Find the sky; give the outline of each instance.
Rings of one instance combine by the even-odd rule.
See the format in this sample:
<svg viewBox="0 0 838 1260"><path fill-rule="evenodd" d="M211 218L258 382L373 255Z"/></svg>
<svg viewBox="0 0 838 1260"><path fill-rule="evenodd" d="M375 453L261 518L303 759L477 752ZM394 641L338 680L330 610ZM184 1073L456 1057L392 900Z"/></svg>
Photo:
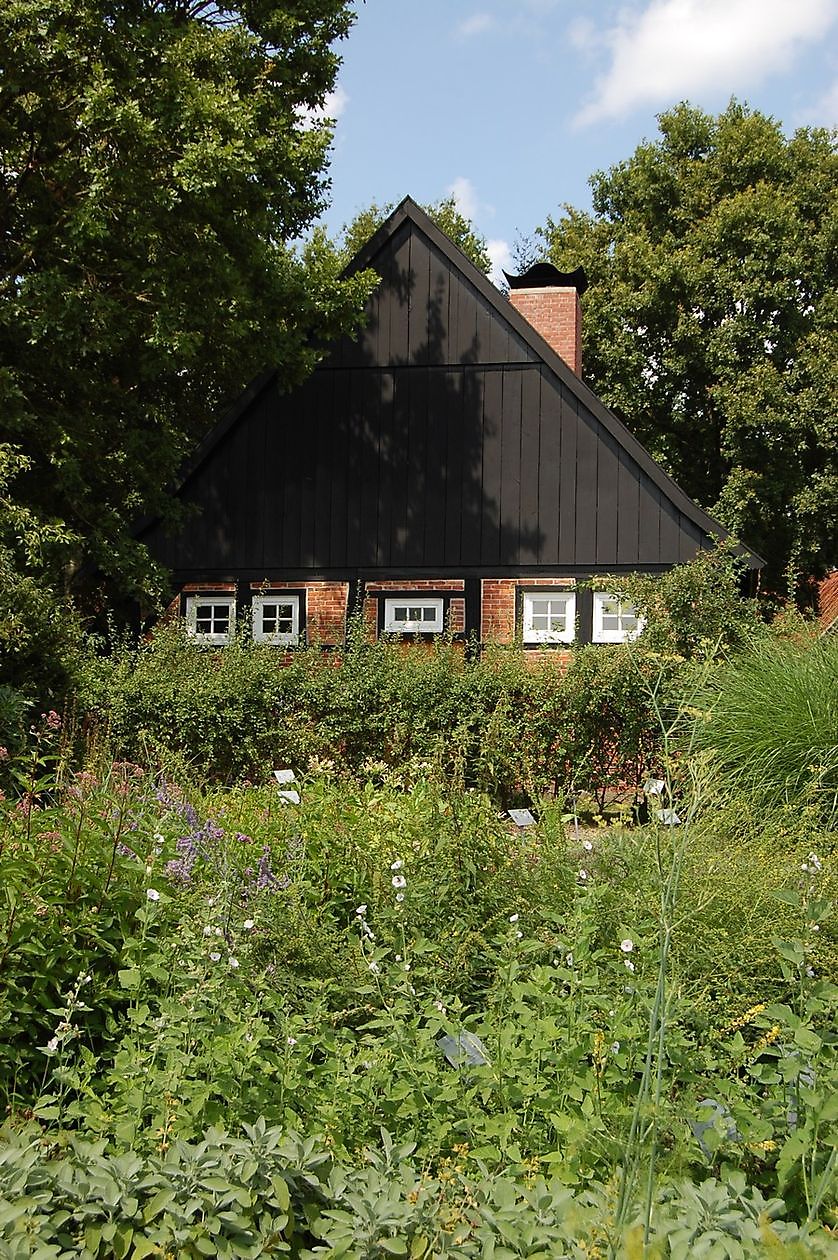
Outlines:
<svg viewBox="0 0 838 1260"><path fill-rule="evenodd" d="M344 62L325 109L336 121L331 167L331 205L323 220L333 234L369 203L398 202L407 194L424 204L451 194L488 242L498 281L501 267L512 268L515 243L560 213L563 203L590 209L589 175L630 157L640 142L657 135L656 115L684 99L712 114L722 111L732 96L779 120L788 134L801 125L838 125L838 0L474 0L356 0L358 19L348 39L339 46Z"/></svg>

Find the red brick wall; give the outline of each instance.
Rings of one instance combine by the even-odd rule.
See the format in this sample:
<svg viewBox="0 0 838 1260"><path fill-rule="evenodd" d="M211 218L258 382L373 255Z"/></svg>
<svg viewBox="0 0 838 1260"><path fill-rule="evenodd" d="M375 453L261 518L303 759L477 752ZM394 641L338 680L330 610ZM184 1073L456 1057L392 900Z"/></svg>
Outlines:
<svg viewBox="0 0 838 1260"><path fill-rule="evenodd" d="M510 302L572 369L577 375L581 376L582 366L581 343L581 309L578 292L575 288L551 286L537 289L512 289L509 294Z"/></svg>
<svg viewBox="0 0 838 1260"><path fill-rule="evenodd" d="M363 619L368 638L373 642L377 637L379 599L371 596L384 595L391 591L415 591L425 593L444 593L464 591L464 579L424 579L402 580L393 579L367 583L365 587L365 596L363 608ZM450 626L453 633L462 633L465 629L465 598L451 598L449 605Z"/></svg>
<svg viewBox="0 0 838 1260"><path fill-rule="evenodd" d="M519 587L571 587L575 584L572 578L529 578L482 579L482 590L481 642L505 644L514 642L516 633L516 592Z"/></svg>
<svg viewBox="0 0 838 1260"><path fill-rule="evenodd" d="M305 592L306 627L306 640L309 644L322 645L342 645L345 639L349 584L345 582L307 581L267 581L250 583L251 590L255 593L276 590Z"/></svg>

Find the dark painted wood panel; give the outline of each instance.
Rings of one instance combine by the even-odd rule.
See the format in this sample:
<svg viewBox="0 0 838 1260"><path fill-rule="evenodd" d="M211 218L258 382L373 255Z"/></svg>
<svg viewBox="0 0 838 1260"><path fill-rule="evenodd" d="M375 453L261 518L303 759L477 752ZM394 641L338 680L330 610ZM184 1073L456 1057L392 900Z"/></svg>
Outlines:
<svg viewBox="0 0 838 1260"><path fill-rule="evenodd" d="M349 378L355 373L335 372L332 423L332 439L330 451L331 463L331 487L330 534L328 564L333 565L345 565L347 561L347 458L348 445L347 394Z"/></svg>
<svg viewBox="0 0 838 1260"><path fill-rule="evenodd" d="M336 373L323 369L315 373L313 380L315 385L314 420L317 430L316 463L314 474L314 562L317 567L326 567L331 547L331 496L334 381Z"/></svg>
<svg viewBox="0 0 838 1260"><path fill-rule="evenodd" d="M483 441L485 372L464 368L457 374L461 392L460 421L461 559L462 564L479 564L481 551L481 527L484 510L483 475Z"/></svg>
<svg viewBox="0 0 838 1260"><path fill-rule="evenodd" d="M427 352L426 361L430 363L443 364L449 362L449 298L451 282L450 265L439 253L430 250L429 299L426 334L427 340Z"/></svg>
<svg viewBox="0 0 838 1260"><path fill-rule="evenodd" d="M365 395L364 374L357 372L346 373L347 378L344 399L344 415L346 420L348 437L346 461L347 501L346 533L347 563L353 567L360 563L361 547L361 519L363 488L363 465L367 440L364 411Z"/></svg>
<svg viewBox="0 0 838 1260"><path fill-rule="evenodd" d="M403 553L404 562L409 566L423 564L425 559L424 550L425 519L429 513L444 511L444 498L440 501L438 490L429 486L426 477L428 407L428 386L426 370L418 369L411 373L410 386L405 539Z"/></svg>
<svg viewBox="0 0 838 1260"><path fill-rule="evenodd" d="M392 565L403 565L405 561L405 547L407 531L407 512L408 468L411 372L395 372L393 376L394 386L393 413L393 441L391 455L392 482L390 548Z"/></svg>
<svg viewBox="0 0 838 1260"><path fill-rule="evenodd" d="M694 558L697 553L707 545L707 539L692 522L688 521L683 515L679 515L680 538L679 543L679 563L684 563Z"/></svg>
<svg viewBox="0 0 838 1260"><path fill-rule="evenodd" d="M431 251L417 233L413 232L410 238L410 258L409 271L411 282L409 299L408 340L407 357L411 363L428 363L428 318L429 312Z"/></svg>
<svg viewBox="0 0 838 1260"><path fill-rule="evenodd" d="M522 370L521 443L521 482L519 563L532 564L538 563L542 540L540 530L540 466L541 462L540 435L541 377L538 366Z"/></svg>
<svg viewBox="0 0 838 1260"><path fill-rule="evenodd" d="M286 429L298 423L299 395L289 393L277 396L273 413L268 422L268 437L263 468L261 474L266 486L265 503L265 515L263 523L265 564L269 566L280 566L283 562L283 536L285 489L285 474L289 465L284 457L284 444ZM222 457L215 476L225 476L225 463Z"/></svg>
<svg viewBox="0 0 838 1260"><path fill-rule="evenodd" d="M425 473L427 507L424 520L422 556L429 564L440 563L446 552L446 516L448 500L447 438L446 415L449 409L453 410L457 400L448 398L446 394L447 374L435 369L427 373L427 431Z"/></svg>
<svg viewBox="0 0 838 1260"><path fill-rule="evenodd" d="M559 502L559 564L576 564L576 502L577 480L577 455L579 426L578 407L575 399L562 389L559 393L561 412L561 452Z"/></svg>
<svg viewBox="0 0 838 1260"><path fill-rule="evenodd" d="M388 364L405 364L408 359L409 329L409 310L412 281L410 254L411 241L409 232L403 231L394 238L392 254L392 272L386 288L382 287L382 303L389 308L389 338L381 362ZM383 346L384 317L381 319L382 337L379 346Z"/></svg>
<svg viewBox="0 0 838 1260"><path fill-rule="evenodd" d="M459 371L447 371L432 379L431 407L434 407L434 388L438 388L442 395L440 406L445 438L444 455L446 471L446 500L444 524L444 547L443 556L445 565L458 565L461 561L461 534L464 516L462 475L463 455L463 373ZM435 378L439 386L432 386Z"/></svg>
<svg viewBox="0 0 838 1260"><path fill-rule="evenodd" d="M597 526L596 543L596 561L598 565L613 565L617 553L619 461L617 443L600 426L598 430L598 445L596 511Z"/></svg>
<svg viewBox="0 0 838 1260"><path fill-rule="evenodd" d="M510 333L507 324L498 320L493 311L490 323L490 330L491 334L488 349L488 362L502 364L509 362Z"/></svg>
<svg viewBox="0 0 838 1260"><path fill-rule="evenodd" d="M638 561L640 497L639 472L635 463L621 451L619 472L618 501L617 563L621 565L634 564Z"/></svg>
<svg viewBox="0 0 838 1260"><path fill-rule="evenodd" d="M521 486L522 382L522 369L507 367L502 372L501 473L500 482L500 558L503 563L519 563L520 541Z"/></svg>
<svg viewBox="0 0 838 1260"><path fill-rule="evenodd" d="M597 497L598 423L585 409L580 408L578 414L576 471L577 475L576 490L576 531L575 564L594 564L596 559L596 544L597 522L596 515Z"/></svg>
<svg viewBox="0 0 838 1260"><path fill-rule="evenodd" d="M661 496L660 533L660 562L674 564L678 562L679 554L679 511L670 503Z"/></svg>
<svg viewBox="0 0 838 1260"><path fill-rule="evenodd" d="M308 382L296 395L293 413L287 415L281 426L281 433L279 458L277 462L280 466L283 490L281 514L282 524L281 551L283 565L290 566L299 562L300 549L301 495L300 471L302 466L301 448L302 444L302 432L306 424L306 403L308 399Z"/></svg>
<svg viewBox="0 0 838 1260"><path fill-rule="evenodd" d="M484 375L482 469L482 520L480 553L478 563L497 564L500 560L500 516L501 508L503 371L487 371ZM468 563L475 563L467 554L463 559Z"/></svg>
<svg viewBox="0 0 838 1260"><path fill-rule="evenodd" d="M361 534L359 552L359 563L369 567L375 565L377 556L380 490L380 429L382 385L379 371L370 372L363 375L363 449L360 464L361 488Z"/></svg>
<svg viewBox="0 0 838 1260"><path fill-rule="evenodd" d="M452 342L452 350L455 361L461 363L472 363L477 361L478 323L478 306L474 293L461 276L452 274L451 294L456 293L457 311L456 343Z"/></svg>
<svg viewBox="0 0 838 1260"><path fill-rule="evenodd" d="M318 400L319 388L313 376L306 385L304 410L299 422L300 431L300 457L299 476L301 491L300 516L300 562L308 568L315 564L315 505L316 491L315 482L318 459Z"/></svg>
<svg viewBox="0 0 838 1260"><path fill-rule="evenodd" d="M639 550L640 563L656 563L660 553L660 492L645 475L641 473L640 490Z"/></svg>
<svg viewBox="0 0 838 1260"><path fill-rule="evenodd" d="M379 446L379 472L378 525L376 545L376 563L385 568L390 565L392 552L391 540L392 535L393 497L393 457L395 438L395 417L394 378L392 372L381 372L378 376L380 393Z"/></svg>
<svg viewBox="0 0 838 1260"><path fill-rule="evenodd" d="M552 379L546 376L543 369L538 369L541 381L540 398L540 421L538 475L539 480L538 495L539 514L538 519L539 541L538 562L544 564L557 564L559 560L560 501L559 496L561 465L562 416L560 393L554 388Z"/></svg>

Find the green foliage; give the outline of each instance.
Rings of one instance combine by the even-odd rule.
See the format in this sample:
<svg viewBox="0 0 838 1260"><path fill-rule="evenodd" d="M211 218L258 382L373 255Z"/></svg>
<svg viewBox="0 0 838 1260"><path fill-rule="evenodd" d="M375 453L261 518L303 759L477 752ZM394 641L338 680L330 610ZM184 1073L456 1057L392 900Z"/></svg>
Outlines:
<svg viewBox="0 0 838 1260"><path fill-rule="evenodd" d="M178 752L214 778L224 780L257 775L280 763L303 766L315 757L356 773L375 763L393 767L415 758L433 763L462 786L487 791L500 801L540 798L545 792L583 794L633 788L655 761L659 727L649 701L649 680L672 680L678 669L639 645L579 648L565 670L548 653L533 667L516 649L489 651L478 661L466 659L459 646L444 641L425 652L387 641L368 644L355 636L339 661L312 649L295 652L290 661L238 634L232 644L217 651L199 652L179 627L163 627L146 644L91 665L85 688L120 755L138 757L154 745Z"/></svg>
<svg viewBox="0 0 838 1260"><path fill-rule="evenodd" d="M55 521L43 521L12 498L14 481L26 473L31 463L14 448L0 443L0 745L15 745L22 737L27 711L36 704L46 707L60 702L77 675L85 651L81 625L71 602L52 589L48 576L54 554L69 540L65 530Z"/></svg>
<svg viewBox="0 0 838 1260"><path fill-rule="evenodd" d="M338 60L331 44L346 35L353 17L345 0L263 1L241 5L120 0L105 11L92 0L13 0L1 8L0 39L4 60L0 106L0 138L5 170L1 191L0 318L2 433L32 460L19 499L41 519L60 517L78 540L63 556L66 573L91 558L130 587L149 585L148 558L130 534L138 516L168 508L164 488L217 409L266 363L281 364L283 384L295 382L313 366L311 334L325 340L352 325L370 288L366 276L339 282L330 260L289 247L322 208L331 127L315 113L334 81Z"/></svg>
<svg viewBox="0 0 838 1260"><path fill-rule="evenodd" d="M699 552L693 560L654 577L640 574L613 575L596 579L598 589L606 588L634 603L646 622L642 638L645 646L664 655L677 655L686 658L714 656L743 646L765 631L755 601L743 597L744 563L738 555L736 542L725 540L709 550Z"/></svg>
<svg viewBox="0 0 838 1260"><path fill-rule="evenodd" d="M455 198L451 195L423 207L438 228L487 276L492 266L485 239L474 227L470 220L458 209ZM348 263L366 243L394 209L393 203L386 203L383 207L374 202L369 206L358 212L351 223L344 225L337 250L344 263Z"/></svg>
<svg viewBox="0 0 838 1260"><path fill-rule="evenodd" d="M830 1254L823 1224L836 1222L838 928L832 833L790 807L767 816L755 800L716 800L710 761L683 742L693 698L678 697L642 657L621 662L661 725L658 784L649 787L650 825L583 828L555 799L539 800L536 824L521 831L466 779L463 730L451 755L369 762L352 778L322 755L290 783L203 788L174 778L171 767L99 762L72 774L57 715L47 715L26 751L4 763L11 799L0 802L0 1084L10 1117L0 1137L0 1256L23 1256L34 1237L45 1255L211 1254L484 1255L695 1255ZM374 703L397 658L429 697L441 663L400 651L365 655ZM483 772L505 775L522 692L490 707L503 748ZM498 653L478 676L488 695L520 668L515 653ZM620 661L619 654L589 652L575 685L591 690L587 661ZM655 812L660 804L677 809L682 825L667 827Z"/></svg>
<svg viewBox="0 0 838 1260"><path fill-rule="evenodd" d="M660 138L641 144L630 159L592 177L593 213L568 208L541 231L553 261L563 268L584 264L590 281L585 304L585 377L687 492L766 559L769 590L832 565L838 543L838 468L836 464L836 253L836 156L833 136L824 129L801 129L789 140L773 120L734 102L716 118L683 104L659 116Z"/></svg>
<svg viewBox="0 0 838 1260"><path fill-rule="evenodd" d="M721 669L704 701L708 714L699 731L700 742L712 753L713 765L719 777L719 787L741 798L755 800L763 810L776 810L788 805L806 812L821 824L832 824L838 814L838 638L826 636L813 643L764 640L733 658Z"/></svg>

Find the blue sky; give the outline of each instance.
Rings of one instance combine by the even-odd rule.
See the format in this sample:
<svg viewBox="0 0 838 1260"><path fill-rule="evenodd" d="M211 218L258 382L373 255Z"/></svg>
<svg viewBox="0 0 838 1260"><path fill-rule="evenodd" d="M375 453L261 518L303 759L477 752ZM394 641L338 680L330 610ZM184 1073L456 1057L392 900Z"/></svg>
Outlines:
<svg viewBox="0 0 838 1260"><path fill-rule="evenodd" d="M342 48L343 66L326 108L336 121L331 173L332 203L324 222L334 232L369 202L399 201L407 192L420 202L434 201L451 192L489 242L493 258L506 267L518 235L529 235L564 203L589 207L588 175L630 156L641 140L656 136L656 114L683 99L714 113L724 108L731 95L779 119L788 133L800 125L838 124L838 0L514 0L357 0L358 21Z"/></svg>

